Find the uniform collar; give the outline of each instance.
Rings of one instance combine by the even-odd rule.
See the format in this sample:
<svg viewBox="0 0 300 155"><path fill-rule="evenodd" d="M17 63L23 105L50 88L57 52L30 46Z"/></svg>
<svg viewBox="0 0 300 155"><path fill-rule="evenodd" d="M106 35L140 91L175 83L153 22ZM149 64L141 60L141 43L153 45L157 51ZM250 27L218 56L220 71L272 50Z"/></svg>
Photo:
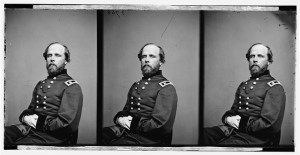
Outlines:
<svg viewBox="0 0 300 155"><path fill-rule="evenodd" d="M251 79L259 78L265 76L270 76L270 72L271 71L267 70L266 71L261 74L261 75L253 77L252 75L250 78Z"/></svg>
<svg viewBox="0 0 300 155"><path fill-rule="evenodd" d="M161 76L162 75L162 71L160 70L159 69L156 73L151 76L147 77L143 77L142 79L146 79L155 77L156 76Z"/></svg>
<svg viewBox="0 0 300 155"><path fill-rule="evenodd" d="M67 69L63 69L61 72L54 76L48 76L48 78L58 77L58 76L62 75L66 75L67 73Z"/></svg>

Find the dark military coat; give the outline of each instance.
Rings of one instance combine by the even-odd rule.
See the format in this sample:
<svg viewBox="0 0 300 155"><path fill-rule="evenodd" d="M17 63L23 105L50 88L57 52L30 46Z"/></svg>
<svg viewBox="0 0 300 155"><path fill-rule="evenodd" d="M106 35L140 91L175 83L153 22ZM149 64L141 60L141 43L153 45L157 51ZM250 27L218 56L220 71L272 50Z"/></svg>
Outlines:
<svg viewBox="0 0 300 155"><path fill-rule="evenodd" d="M280 134L284 114L285 106L285 101L286 99L284 90L281 84L270 75L268 69L262 76L250 79L246 81L241 83L237 89L234 102L230 110L225 113L222 118L223 123L225 123L225 118L229 116L240 115L241 117L238 132L242 133L238 136L242 136L243 140L248 141L245 143L254 144L261 144L268 143L273 140L275 134ZM226 144L226 142L223 143Z"/></svg>
<svg viewBox="0 0 300 155"><path fill-rule="evenodd" d="M172 130L175 119L176 112L177 106L177 96L175 88L172 83L168 81L165 77L163 77L160 69L154 76L147 78L143 78L139 81L134 83L131 87L128 93L127 101L122 111L118 112L114 118L114 122L116 122L116 119L122 116L127 116L129 115L133 117L130 127L130 133L133 133L138 141L142 143L149 140L149 143L160 143L163 138L167 135L172 134Z"/></svg>
<svg viewBox="0 0 300 155"><path fill-rule="evenodd" d="M46 133L41 135L45 136L49 135L61 140L66 139L70 133L75 132L78 128L79 123L81 115L83 101L83 97L82 93L81 88L78 83L74 80L67 74L67 70L63 70L61 74L60 74L55 77L48 77L44 80L40 81L36 86L33 92L32 100L28 108L22 112L19 118L21 123L24 116L27 115L37 114L38 118L35 131L39 132Z"/></svg>

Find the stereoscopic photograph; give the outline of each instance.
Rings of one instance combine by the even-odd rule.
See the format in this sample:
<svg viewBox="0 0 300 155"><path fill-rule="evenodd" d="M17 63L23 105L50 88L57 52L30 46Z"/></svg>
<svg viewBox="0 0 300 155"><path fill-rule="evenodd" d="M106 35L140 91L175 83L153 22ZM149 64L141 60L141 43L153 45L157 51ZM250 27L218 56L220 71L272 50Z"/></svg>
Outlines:
<svg viewBox="0 0 300 155"><path fill-rule="evenodd" d="M126 148L131 150L206 151L295 151L295 106L296 6L217 6L213 7L201 6L186 7L168 6L94 5L13 5L6 4L4 10L5 21L4 44L4 60L5 66L4 77L4 129L3 144L5 150L115 150Z"/></svg>

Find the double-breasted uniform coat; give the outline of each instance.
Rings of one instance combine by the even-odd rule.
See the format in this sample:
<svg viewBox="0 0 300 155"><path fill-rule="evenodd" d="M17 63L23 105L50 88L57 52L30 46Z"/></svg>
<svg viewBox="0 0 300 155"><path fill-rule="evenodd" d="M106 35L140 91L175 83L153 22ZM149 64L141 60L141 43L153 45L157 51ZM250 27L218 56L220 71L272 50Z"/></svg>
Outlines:
<svg viewBox="0 0 300 155"><path fill-rule="evenodd" d="M24 116L36 114L38 117L35 129L24 124L12 125L19 129L23 134L15 139L16 144L58 144L62 143L67 140L71 134L77 131L81 115L83 100L83 96L80 85L67 74L67 70L65 69L58 75L54 77L49 76L44 80L39 81L34 89L32 99L30 104L28 108L21 113L19 117L20 122L22 123Z"/></svg>
<svg viewBox="0 0 300 155"><path fill-rule="evenodd" d="M217 126L224 134L222 138L214 142L215 144L226 145L274 145L274 143L278 143L280 136L281 127L283 119L285 107L285 102L286 98L284 90L280 82L273 78L267 69L264 74L259 77L252 77L248 80L240 84L235 94L235 99L233 104L230 110L226 111L222 118L223 125ZM226 117L236 115L242 116L241 117L238 130L226 125L225 121Z"/></svg>
<svg viewBox="0 0 300 155"><path fill-rule="evenodd" d="M143 78L139 81L134 83L129 90L126 103L122 111L117 113L114 118L114 121L117 125L116 121L119 117L126 116L132 116L133 118L130 127L130 131L118 125L108 127L104 130L111 130L115 133L109 137L108 143L112 145L164 145L166 139L171 140L172 136L172 130L175 119L176 112L177 106L177 96L175 88L172 83L162 76L161 69L156 74L151 77Z"/></svg>

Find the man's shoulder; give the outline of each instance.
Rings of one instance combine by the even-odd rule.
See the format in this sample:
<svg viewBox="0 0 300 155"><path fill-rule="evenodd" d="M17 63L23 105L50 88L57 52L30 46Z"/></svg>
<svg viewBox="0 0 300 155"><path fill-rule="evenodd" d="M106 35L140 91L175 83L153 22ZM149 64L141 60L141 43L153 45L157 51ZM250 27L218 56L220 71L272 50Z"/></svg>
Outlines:
<svg viewBox="0 0 300 155"><path fill-rule="evenodd" d="M281 85L281 84L278 80L274 79L275 80L272 80L268 82L267 81L267 85L270 87L273 87L277 85Z"/></svg>
<svg viewBox="0 0 300 155"><path fill-rule="evenodd" d="M68 79L70 80L66 80L64 83L65 85L69 87L70 86L75 84L79 85L79 84L76 80L72 79Z"/></svg>
<svg viewBox="0 0 300 155"><path fill-rule="evenodd" d="M173 83L167 80L165 80L164 81L157 83L163 88L167 86L170 85L174 86Z"/></svg>

